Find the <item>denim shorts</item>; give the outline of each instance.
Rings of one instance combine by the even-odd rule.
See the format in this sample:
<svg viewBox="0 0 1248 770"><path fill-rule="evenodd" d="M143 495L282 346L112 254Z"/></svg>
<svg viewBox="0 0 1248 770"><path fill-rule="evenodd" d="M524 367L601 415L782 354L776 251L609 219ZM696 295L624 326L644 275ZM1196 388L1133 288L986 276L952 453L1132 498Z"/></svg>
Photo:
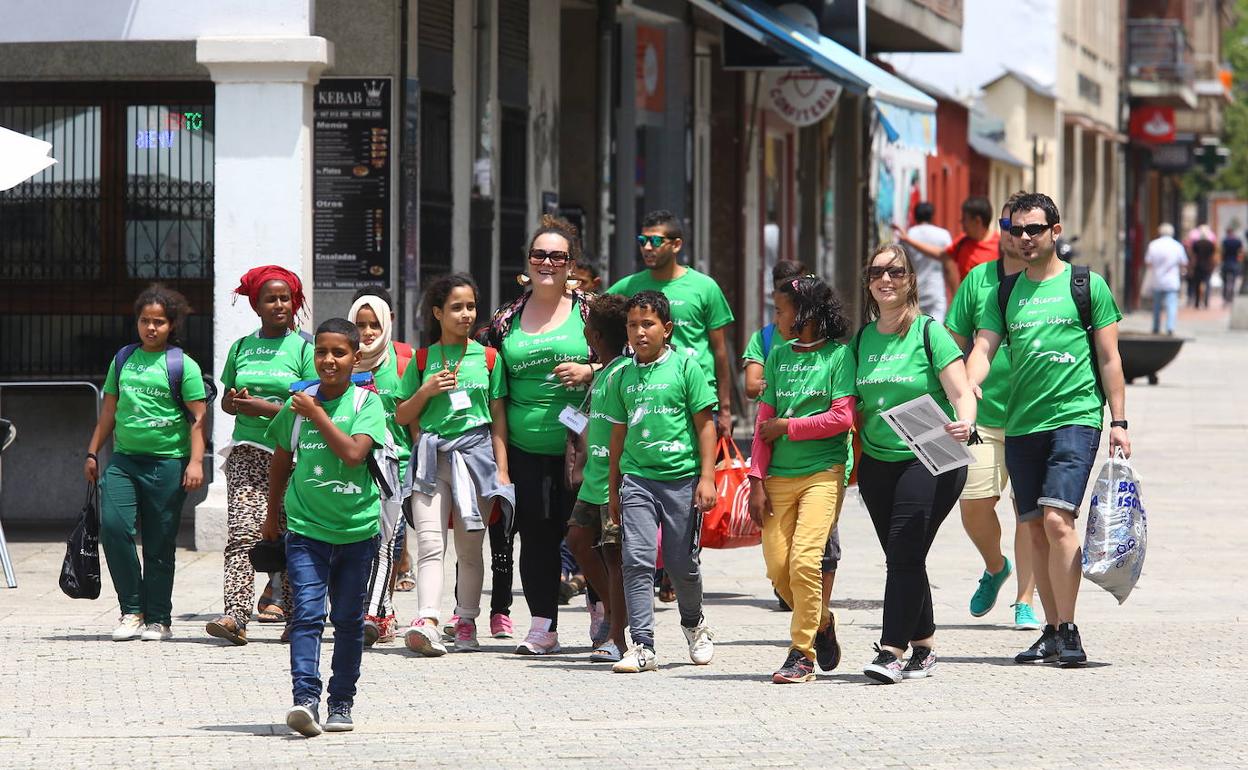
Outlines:
<svg viewBox="0 0 1248 770"><path fill-rule="evenodd" d="M1029 521L1040 517L1043 506L1067 511L1077 518L1100 442L1101 430L1087 426L1071 425L1022 436L1006 436L1005 441L1006 464L1014 491L1018 521Z"/></svg>

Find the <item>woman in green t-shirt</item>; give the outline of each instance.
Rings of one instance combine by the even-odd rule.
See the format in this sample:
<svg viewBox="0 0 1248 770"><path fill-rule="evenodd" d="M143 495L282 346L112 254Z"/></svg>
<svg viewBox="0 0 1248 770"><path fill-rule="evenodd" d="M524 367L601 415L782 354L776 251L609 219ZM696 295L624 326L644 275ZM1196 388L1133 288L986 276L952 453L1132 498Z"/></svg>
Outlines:
<svg viewBox="0 0 1248 770"><path fill-rule="evenodd" d="M234 294L247 298L260 323L260 328L231 344L222 376L222 410L235 418L231 442L225 462L227 505L227 540L224 552L224 614L205 625L207 634L240 645L247 644L246 625L250 622L256 572L250 560L250 549L259 541L266 514L270 463L274 447L265 432L289 394L289 385L299 380L316 377L312 346L294 327L305 301L300 278L291 272L274 264L254 268L242 276ZM272 602L272 593L278 581L271 579L257 606L260 622L282 622L291 603L290 590L283 574L281 583L282 605Z"/></svg>
<svg viewBox="0 0 1248 770"><path fill-rule="evenodd" d="M105 380L103 408L89 444L84 470L88 483L100 482L101 515L99 539L120 604L121 621L112 634L113 641L164 641L171 638L171 600L174 578L176 539L186 493L198 489L203 483L203 455L206 443L205 428L206 394L200 366L177 346L177 332L190 310L187 301L179 292L155 284L140 294L134 306L140 343L122 348L111 363ZM114 437L113 455L101 478L97 454L111 433ZM175 398L168 364L174 356L181 358L182 375ZM134 539L140 533L143 544L143 562L141 567Z"/></svg>
<svg viewBox="0 0 1248 770"><path fill-rule="evenodd" d="M858 421L864 450L858 472L860 492L886 555L887 574L881 638L875 659L864 668L864 674L875 681L887 684L929 676L935 663L933 605L924 561L940 526L957 501L965 481L965 466L934 477L882 418L883 411L929 394L949 418L944 431L959 442L967 442L973 433L977 403L968 381L960 349L942 325L920 314L915 270L904 248L892 242L875 250L865 267L866 305L871 322L856 335L853 346L857 361ZM905 664L901 659L908 646L912 654Z"/></svg>
<svg viewBox="0 0 1248 770"><path fill-rule="evenodd" d="M507 411L509 468L516 483L516 514L513 532L521 537L520 571L523 589L532 617L531 631L516 649L517 654L540 655L558 651L557 622L561 568L560 548L574 499L565 479L564 454L567 429L559 420L564 409L578 410L597 367L583 334L589 296L568 285L569 270L581 254L577 229L565 220L544 215L529 244L525 294L497 311L484 336L489 345L499 350L507 379L508 401ZM494 574L491 623L495 636L510 632L510 619L506 617L510 594L510 538L491 528Z"/></svg>

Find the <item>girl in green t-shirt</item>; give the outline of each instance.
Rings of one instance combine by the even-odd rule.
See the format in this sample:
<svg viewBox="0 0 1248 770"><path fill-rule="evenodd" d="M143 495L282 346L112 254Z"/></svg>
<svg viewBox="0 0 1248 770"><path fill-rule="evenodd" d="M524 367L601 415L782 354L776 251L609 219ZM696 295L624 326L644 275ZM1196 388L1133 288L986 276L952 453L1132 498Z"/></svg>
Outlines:
<svg viewBox="0 0 1248 770"><path fill-rule="evenodd" d="M427 287L424 303L433 344L417 353L417 363L407 368L400 390L396 419L420 437L413 449L411 474L415 488L411 500L419 613L405 633L406 647L429 658L446 654L439 623L448 520L453 530L457 558L454 637L456 651L479 651L476 626L484 580L484 540L495 499L509 493L507 444L506 381L493 351L470 339L477 319L477 287L470 275L459 273L437 279Z"/></svg>
<svg viewBox="0 0 1248 770"><path fill-rule="evenodd" d="M186 493L198 489L203 483L203 455L206 443L205 427L206 393L199 365L177 347L177 332L190 310L187 301L179 292L155 284L140 294L134 306L140 345L123 348L109 368L105 381L103 407L87 449L84 473L89 483L100 482L101 516L99 538L120 604L121 620L112 635L113 641L165 641L172 637L170 626L176 540ZM168 364L170 348L182 356L183 368L179 400L172 392ZM114 434L114 450L108 466L101 475L97 455L110 434ZM135 535L140 533L143 544L142 568L135 545Z"/></svg>
<svg viewBox="0 0 1248 770"><path fill-rule="evenodd" d="M227 541L224 552L224 614L206 624L206 633L240 646L247 643L246 627L251 618L255 572L248 553L260 539L260 531L266 515L270 465L274 443L264 434L288 396L291 383L316 377L312 346L294 327L305 301L300 280L294 273L273 264L254 268L242 276L234 294L247 298L261 325L256 331L235 341L228 351L222 378L222 411L235 417L232 439L225 462L227 505ZM272 575L257 604L259 622L283 622L291 601L289 586L283 574L278 580ZM273 594L280 579L282 604L273 602Z"/></svg>
<svg viewBox="0 0 1248 770"><path fill-rule="evenodd" d="M933 608L925 561L939 527L959 498L966 476L965 466L934 477L881 418L882 412L926 394L932 396L950 418L944 430L957 441L967 442L973 432L977 403L968 382L961 352L946 329L929 317L920 315L915 271L906 250L893 242L875 250L865 267L866 305L871 322L855 338L858 421L864 445L858 476L860 491L886 555L887 573L882 631L875 659L864 667L865 676L885 684L926 677L935 665ZM912 653L907 663L901 661L908 647Z"/></svg>

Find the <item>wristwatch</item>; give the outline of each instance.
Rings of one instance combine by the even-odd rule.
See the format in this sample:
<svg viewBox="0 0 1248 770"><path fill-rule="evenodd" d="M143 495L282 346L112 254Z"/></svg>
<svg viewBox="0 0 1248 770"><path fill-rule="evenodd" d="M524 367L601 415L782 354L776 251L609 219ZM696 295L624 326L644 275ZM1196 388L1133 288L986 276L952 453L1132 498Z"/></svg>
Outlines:
<svg viewBox="0 0 1248 770"><path fill-rule="evenodd" d="M1128 429L1128 421L1124 419L1125 420L1112 420L1110 423L1110 427L1113 428L1119 427L1124 429L1124 430Z"/></svg>

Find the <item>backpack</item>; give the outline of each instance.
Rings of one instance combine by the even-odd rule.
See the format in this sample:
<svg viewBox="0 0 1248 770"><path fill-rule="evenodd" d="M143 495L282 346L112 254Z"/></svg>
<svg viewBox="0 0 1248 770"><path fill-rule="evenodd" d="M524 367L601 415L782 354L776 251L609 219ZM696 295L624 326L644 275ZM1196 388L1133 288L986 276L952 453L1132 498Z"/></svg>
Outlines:
<svg viewBox="0 0 1248 770"><path fill-rule="evenodd" d="M429 347L423 347L415 351L415 357L417 363L418 373L423 376L428 361ZM485 354L487 373L491 373L495 365L497 356L497 350L493 347L485 346Z"/></svg>
<svg viewBox="0 0 1248 770"><path fill-rule="evenodd" d="M1094 339L1094 329L1092 317L1090 279L1090 268L1085 265L1072 265L1070 276L1070 291L1078 312L1079 322L1085 333L1089 347L1090 355L1097 391L1103 405L1105 400ZM1003 278L998 288L997 301L1005 333L1004 337L1008 342L1009 328L1006 315L1009 299L1021 273L1016 273ZM999 268L999 275L1004 269Z"/></svg>
<svg viewBox="0 0 1248 770"><path fill-rule="evenodd" d="M172 398L179 411L188 423L194 424L195 421L186 405L182 395L182 387L184 371L184 351L178 346L168 346L165 351L168 381ZM120 379L123 367L136 350L141 347L141 343L131 343L120 349L114 356L114 371L119 391L120 389ZM211 406L216 399L217 389L214 381L209 376L202 376L205 393L206 410L205 417L211 414Z"/></svg>
<svg viewBox="0 0 1248 770"><path fill-rule="evenodd" d="M408 365L413 357L413 348L408 344L403 342L395 341L392 344L396 354L396 367L399 378L402 378Z"/></svg>
<svg viewBox="0 0 1248 770"><path fill-rule="evenodd" d="M775 323L771 323L764 326L761 330L761 344L764 361L768 357L773 341L776 328Z"/></svg>
<svg viewBox="0 0 1248 770"><path fill-rule="evenodd" d="M380 493L381 500L385 502L402 503L407 496L399 470L399 462L394 441L387 428L386 441L382 446L375 446L367 458L368 469ZM291 447L292 457L297 456L300 429L304 418L296 414L291 433ZM362 387L357 387L353 396L353 405L354 411L357 415L372 391ZM318 381L302 390L309 395L316 396L320 383Z"/></svg>
<svg viewBox="0 0 1248 770"><path fill-rule="evenodd" d="M934 320L931 316L923 315L919 317L924 319L922 330L924 350L930 366L934 367L934 360L930 336L930 329L931 325ZM860 357L860 343L862 335L866 327L864 324L855 335L853 342L853 348L856 362Z"/></svg>

